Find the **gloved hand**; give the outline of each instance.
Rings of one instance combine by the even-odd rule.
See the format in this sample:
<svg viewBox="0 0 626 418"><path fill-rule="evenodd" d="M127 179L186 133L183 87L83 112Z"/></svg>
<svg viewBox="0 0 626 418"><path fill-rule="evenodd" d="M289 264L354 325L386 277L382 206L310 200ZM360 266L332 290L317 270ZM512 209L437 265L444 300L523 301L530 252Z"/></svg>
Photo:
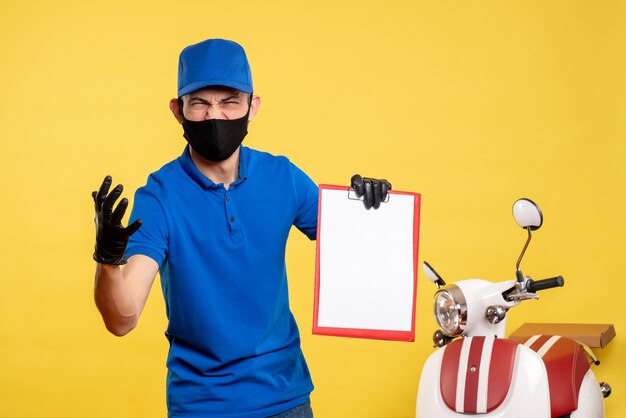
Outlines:
<svg viewBox="0 0 626 418"><path fill-rule="evenodd" d="M392 187L390 183L386 180L363 177L357 174L351 178L351 186L355 191L356 195L359 197L363 196L363 201L365 208L369 210L371 208L378 209L382 201L383 201L387 198L388 192Z"/></svg>
<svg viewBox="0 0 626 418"><path fill-rule="evenodd" d="M97 263L118 265L125 264L127 261L124 254L129 238L141 225L141 219L124 228L121 222L128 205L128 200L124 197L113 211L113 207L123 190L122 184L116 186L109 195L109 191L112 181L111 176L106 176L98 192L94 191L92 195L95 205L96 242L93 257Z"/></svg>

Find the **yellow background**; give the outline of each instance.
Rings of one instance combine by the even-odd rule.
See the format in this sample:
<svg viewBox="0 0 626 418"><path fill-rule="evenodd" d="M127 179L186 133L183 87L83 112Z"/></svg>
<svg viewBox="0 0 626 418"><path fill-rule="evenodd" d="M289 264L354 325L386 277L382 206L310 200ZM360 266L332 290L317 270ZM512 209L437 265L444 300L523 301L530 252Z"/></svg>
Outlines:
<svg viewBox="0 0 626 418"><path fill-rule="evenodd" d="M420 192L423 198L420 259L430 261L449 282L468 277L509 280L526 234L512 221L511 205L517 197L532 197L543 209L545 221L527 255L524 271L538 279L562 273L567 285L509 313L509 332L525 321L613 322L619 335L605 350L596 350L603 363L595 372L613 385L614 395L606 401L608 417L625 417L626 384L624 299L626 280L624 273L626 118L626 7L623 1L450 1L145 1L4 1L0 5L0 194L0 319L0 415L7 417L164 417L165 315L159 284L155 285L137 330L120 340L106 332L93 302L93 212L90 194L107 174L125 185L129 199L150 173L180 154L185 142L166 105L176 93L177 58L182 47L209 37L226 37L244 44L251 61L256 92L262 96L262 106L245 144L289 157L319 183L346 184L353 173L389 178L395 189ZM288 245L288 267L293 310L300 324L304 348L316 385L312 399L317 417L413 417L420 369L431 349L433 286L419 275L416 343L355 340L311 335L315 246L295 230ZM363 254L363 263L383 263L370 254Z"/></svg>

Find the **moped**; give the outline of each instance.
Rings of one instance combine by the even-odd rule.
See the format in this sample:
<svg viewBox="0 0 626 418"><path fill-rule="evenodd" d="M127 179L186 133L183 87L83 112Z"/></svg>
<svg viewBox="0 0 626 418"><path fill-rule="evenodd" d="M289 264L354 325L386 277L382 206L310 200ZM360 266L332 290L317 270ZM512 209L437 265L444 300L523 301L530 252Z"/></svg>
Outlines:
<svg viewBox="0 0 626 418"><path fill-rule="evenodd" d="M454 418L476 415L486 418L547 418L551 417L604 418L604 398L610 395L611 389L607 383L598 384L589 363L599 364L591 349L576 341L561 336L535 335L522 342L504 338L505 328L508 311L524 301L538 298L537 292L565 285L561 276L535 281L521 272L520 265L534 231L543 224L543 213L531 199L518 199L513 206L513 215L518 225L527 231L527 239L516 265L516 278L496 283L479 279L462 280L448 285L428 262L424 262L425 275L438 286L434 299L434 313L440 329L433 336L434 346L439 347L426 361L420 378L417 401L417 418Z"/></svg>

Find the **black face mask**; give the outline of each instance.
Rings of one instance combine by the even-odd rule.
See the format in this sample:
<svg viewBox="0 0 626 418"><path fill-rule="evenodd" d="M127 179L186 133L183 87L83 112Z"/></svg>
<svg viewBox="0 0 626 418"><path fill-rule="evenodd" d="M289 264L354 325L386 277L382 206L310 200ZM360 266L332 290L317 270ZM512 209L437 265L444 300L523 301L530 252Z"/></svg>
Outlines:
<svg viewBox="0 0 626 418"><path fill-rule="evenodd" d="M214 162L219 162L228 159L236 150L242 142L247 133L248 119L250 108L249 106L246 115L241 118L232 120L212 119L200 121L190 121L185 118L182 125L184 130L184 136L187 141L194 151L207 160Z"/></svg>

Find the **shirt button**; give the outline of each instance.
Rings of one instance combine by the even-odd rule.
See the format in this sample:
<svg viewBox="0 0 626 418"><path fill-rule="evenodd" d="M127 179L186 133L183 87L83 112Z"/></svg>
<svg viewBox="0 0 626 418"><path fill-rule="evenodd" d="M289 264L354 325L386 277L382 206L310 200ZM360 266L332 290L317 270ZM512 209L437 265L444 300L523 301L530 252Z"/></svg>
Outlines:
<svg viewBox="0 0 626 418"><path fill-rule="evenodd" d="M230 195L226 195L226 200L229 201L230 201Z"/></svg>
<svg viewBox="0 0 626 418"><path fill-rule="evenodd" d="M235 218L234 217L230 217L230 222L234 222Z"/></svg>

